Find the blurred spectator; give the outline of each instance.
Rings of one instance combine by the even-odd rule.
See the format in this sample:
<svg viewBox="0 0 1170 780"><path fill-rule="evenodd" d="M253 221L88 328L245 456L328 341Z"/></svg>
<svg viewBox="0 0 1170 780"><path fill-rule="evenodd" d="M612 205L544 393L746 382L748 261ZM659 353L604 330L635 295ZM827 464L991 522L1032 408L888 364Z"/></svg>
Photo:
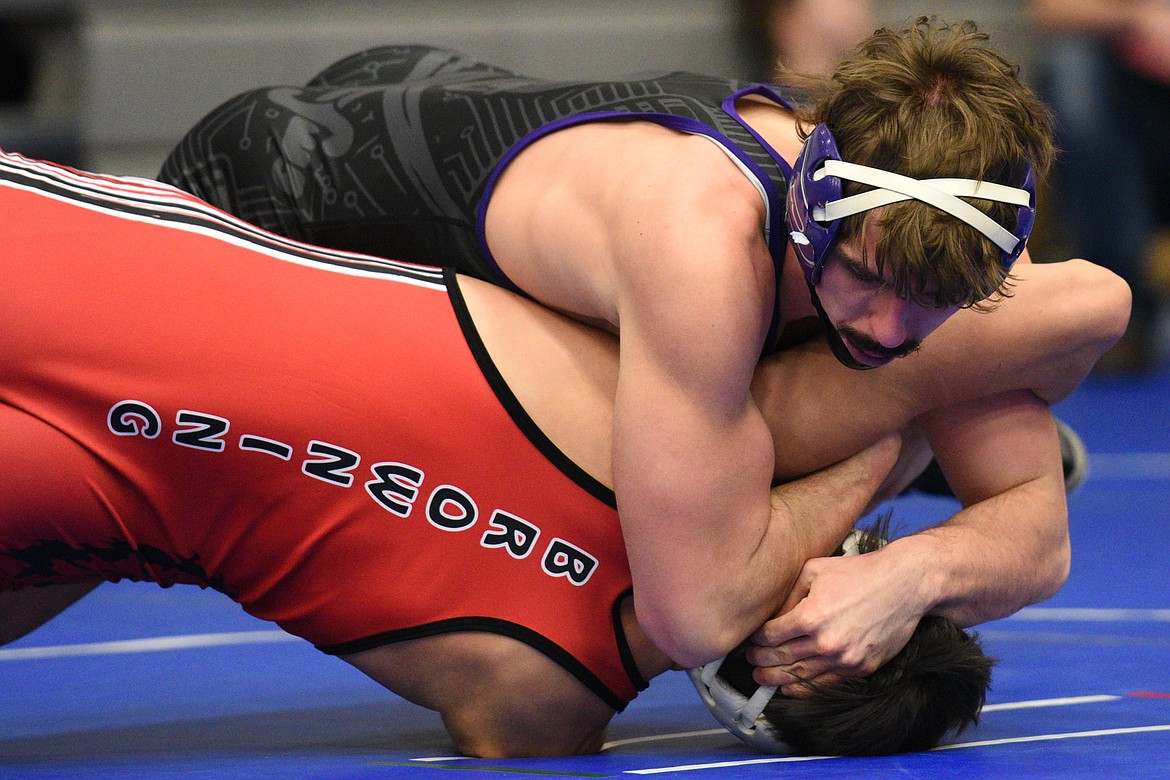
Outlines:
<svg viewBox="0 0 1170 780"><path fill-rule="evenodd" d="M65 105L61 95L47 87L45 73L65 73L69 63L47 61L60 54L59 47L53 47L54 37L70 20L53 9L41 9L35 4L2 9L6 12L0 19L0 149L78 168L84 161L81 145L72 115L73 106Z"/></svg>
<svg viewBox="0 0 1170 780"><path fill-rule="evenodd" d="M748 77L761 81L774 81L778 63L797 73L815 75L829 75L841 54L854 46L860 39L873 33L877 26L873 0L740 0L738 21L745 50L753 71Z"/></svg>
<svg viewBox="0 0 1170 780"><path fill-rule="evenodd" d="M1129 333L1099 365L1103 370L1138 371L1158 363L1157 336L1163 302L1151 281L1148 265L1158 228L1170 226L1170 147L1165 136L1170 124L1170 3L1165 0L1028 0L1033 22L1046 36L1037 56L1038 86L1057 115L1057 138L1062 150L1055 172L1058 199L1071 252L1112 269L1128 281L1135 297Z"/></svg>

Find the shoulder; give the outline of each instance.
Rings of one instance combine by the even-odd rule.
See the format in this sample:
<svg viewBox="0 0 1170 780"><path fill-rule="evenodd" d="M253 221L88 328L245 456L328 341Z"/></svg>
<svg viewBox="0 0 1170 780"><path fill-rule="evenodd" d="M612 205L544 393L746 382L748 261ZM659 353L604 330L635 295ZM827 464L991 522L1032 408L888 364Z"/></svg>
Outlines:
<svg viewBox="0 0 1170 780"><path fill-rule="evenodd" d="M1035 306L1029 309L1038 327L1065 326L1071 331L1070 337L1091 338L1110 345L1120 338L1127 328L1132 302L1132 292L1127 282L1112 270L1082 259L1072 259L1061 262L1018 264L1011 275L1020 283L1013 288L1013 297L1020 300L1006 302L1017 307L1024 301L1036 301Z"/></svg>
<svg viewBox="0 0 1170 780"><path fill-rule="evenodd" d="M713 249L742 252L745 244L763 240L763 227L768 207L759 191L724 149L707 137L682 133L656 127L653 133L654 143L643 143L643 150L628 160L628 167L614 172L614 183L620 194L620 200L613 202L615 220L638 236L654 245L685 253L692 249L708 253Z"/></svg>
<svg viewBox="0 0 1170 780"><path fill-rule="evenodd" d="M689 362L695 359L694 350L709 351L717 342L725 359L750 354L757 358L772 311L776 281L775 270L764 234L767 206L756 188L718 146L705 137L677 135L661 142L652 155L659 169L642 171L638 182L631 182L620 209L607 221L613 233L616 308L623 335L683 350L678 359Z"/></svg>

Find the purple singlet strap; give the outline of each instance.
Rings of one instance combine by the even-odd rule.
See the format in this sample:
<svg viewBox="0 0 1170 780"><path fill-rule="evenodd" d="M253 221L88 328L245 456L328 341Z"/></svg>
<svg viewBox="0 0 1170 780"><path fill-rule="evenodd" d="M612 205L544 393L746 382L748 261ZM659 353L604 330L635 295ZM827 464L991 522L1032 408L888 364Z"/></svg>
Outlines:
<svg viewBox="0 0 1170 780"><path fill-rule="evenodd" d="M783 202L773 182L763 169L726 136L713 128L693 118L654 112L628 112L611 111L585 113L553 121L527 134L506 151L489 177L483 196L477 206L476 233L480 249L502 284L515 292L526 295L500 268L487 245L485 230L486 209L498 180L503 171L518 154L538 139L562 129L589 122L606 121L647 121L686 133L705 136L713 140L738 161L741 168L749 171L763 189L770 222L775 219L783 219ZM727 99L733 102L738 95L758 90L786 105L775 93L765 87L755 87L738 92ZM764 145L759 135L745 125L749 131L780 164L786 175L791 168L768 147ZM772 230L769 239L770 250L778 240L781 251L784 244L783 231ZM733 118L743 124L737 113L732 113Z"/></svg>

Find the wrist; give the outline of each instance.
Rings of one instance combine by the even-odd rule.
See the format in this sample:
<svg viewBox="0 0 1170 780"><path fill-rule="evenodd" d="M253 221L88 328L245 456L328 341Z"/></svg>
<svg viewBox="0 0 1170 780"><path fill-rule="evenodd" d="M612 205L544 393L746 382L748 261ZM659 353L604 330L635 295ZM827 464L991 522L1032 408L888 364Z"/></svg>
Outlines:
<svg viewBox="0 0 1170 780"><path fill-rule="evenodd" d="M883 556L883 564L892 572L903 595L904 608L920 617L934 611L946 602L948 596L947 589L950 580L945 564L945 553L943 540L928 532L919 532L894 540L874 554Z"/></svg>

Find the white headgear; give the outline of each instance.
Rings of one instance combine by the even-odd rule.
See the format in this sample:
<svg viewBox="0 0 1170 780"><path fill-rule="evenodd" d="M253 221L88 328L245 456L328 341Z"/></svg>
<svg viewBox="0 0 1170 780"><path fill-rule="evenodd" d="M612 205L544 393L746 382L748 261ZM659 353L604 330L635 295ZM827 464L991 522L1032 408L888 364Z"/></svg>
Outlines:
<svg viewBox="0 0 1170 780"><path fill-rule="evenodd" d="M777 737L762 715L764 709L777 691L777 686L761 686L749 697L741 693L717 674L727 657L723 657L687 672L701 698L717 721L742 741L764 752L771 753L791 753L789 746ZM860 551L859 546L863 533L853 529L841 545L841 555L857 555Z"/></svg>

